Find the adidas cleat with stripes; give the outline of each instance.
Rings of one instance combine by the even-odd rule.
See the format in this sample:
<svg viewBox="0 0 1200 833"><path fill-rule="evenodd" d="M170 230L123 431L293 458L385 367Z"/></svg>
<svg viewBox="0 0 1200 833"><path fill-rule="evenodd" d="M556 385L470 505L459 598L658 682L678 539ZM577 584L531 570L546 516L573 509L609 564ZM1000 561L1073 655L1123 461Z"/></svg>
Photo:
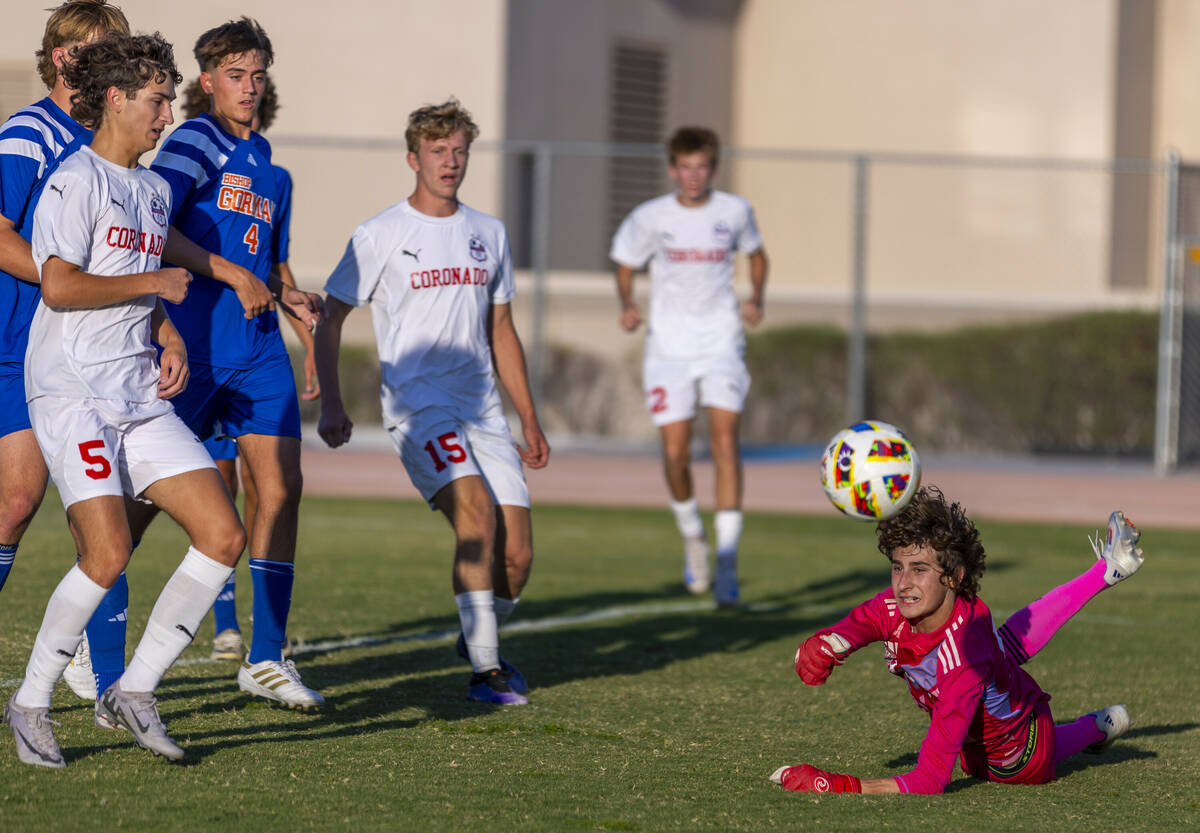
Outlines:
<svg viewBox="0 0 1200 833"><path fill-rule="evenodd" d="M325 705L325 700L321 694L303 684L294 662L290 660L275 661L265 660L254 664L244 663L239 670L237 679L239 688L245 692L272 700L294 709L305 711L319 709Z"/></svg>
<svg viewBox="0 0 1200 833"><path fill-rule="evenodd" d="M1116 739L1127 732L1132 727L1132 721L1124 705L1113 705L1089 714L1095 719L1097 729L1105 734L1105 739L1085 747L1084 752L1090 754L1102 754L1113 744Z"/></svg>

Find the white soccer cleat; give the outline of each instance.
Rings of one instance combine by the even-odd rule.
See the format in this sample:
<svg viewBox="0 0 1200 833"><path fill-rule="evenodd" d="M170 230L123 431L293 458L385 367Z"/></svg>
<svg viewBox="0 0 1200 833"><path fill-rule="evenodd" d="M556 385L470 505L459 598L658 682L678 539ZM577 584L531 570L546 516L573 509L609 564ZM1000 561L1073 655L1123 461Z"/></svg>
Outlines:
<svg viewBox="0 0 1200 833"><path fill-rule="evenodd" d="M1098 532L1094 538L1088 537L1097 559L1105 562L1107 567L1105 577L1107 584L1112 586L1134 574L1141 566L1144 559L1142 551L1138 544L1140 537L1140 532L1134 524L1125 517L1122 511L1116 510L1110 514L1107 528L1106 539L1102 541Z"/></svg>
<svg viewBox="0 0 1200 833"><path fill-rule="evenodd" d="M1118 704L1090 713L1095 719L1097 729L1105 734L1105 739L1085 747L1084 752L1090 754L1100 754L1107 750L1117 738L1127 732L1132 725L1132 721L1124 705Z"/></svg>
<svg viewBox="0 0 1200 833"><path fill-rule="evenodd" d="M237 679L239 687L242 691L276 701L290 708L301 710L320 709L326 702L321 694L303 684L294 662L290 660L275 661L266 660L253 664L243 664L239 670Z"/></svg>
<svg viewBox="0 0 1200 833"><path fill-rule="evenodd" d="M74 693L81 699L94 702L97 698L96 683L91 661L89 643L85 633L78 646L74 657L64 670L62 677Z"/></svg>
<svg viewBox="0 0 1200 833"><path fill-rule="evenodd" d="M101 721L116 728L121 728L130 732L139 746L167 759L175 761L183 760L185 751L169 737L157 709L155 696L150 692L127 692L121 689L119 680L106 689L97 702L95 712L97 725L102 725Z"/></svg>
<svg viewBox="0 0 1200 833"><path fill-rule="evenodd" d="M13 734L19 761L27 764L52 768L64 768L66 764L53 733L52 725L59 725L49 718L49 708L24 708L15 703L15 692L4 709L4 722L8 723Z"/></svg>
<svg viewBox="0 0 1200 833"><path fill-rule="evenodd" d="M718 557L714 592L716 603L719 608L736 608L739 602L739 585L737 571L737 557Z"/></svg>
<svg viewBox="0 0 1200 833"><path fill-rule="evenodd" d="M782 786L783 782L783 774L789 767L786 765L780 767L769 776L769 780L777 785Z"/></svg>
<svg viewBox="0 0 1200 833"><path fill-rule="evenodd" d="M684 538L684 564L683 575L684 583L688 591L694 595L702 595L708 591L710 584L709 554L706 539L702 536Z"/></svg>
<svg viewBox="0 0 1200 833"><path fill-rule="evenodd" d="M222 631L214 636L212 651L209 658L215 660L232 660L240 662L245 658L245 648L240 631L230 628Z"/></svg>

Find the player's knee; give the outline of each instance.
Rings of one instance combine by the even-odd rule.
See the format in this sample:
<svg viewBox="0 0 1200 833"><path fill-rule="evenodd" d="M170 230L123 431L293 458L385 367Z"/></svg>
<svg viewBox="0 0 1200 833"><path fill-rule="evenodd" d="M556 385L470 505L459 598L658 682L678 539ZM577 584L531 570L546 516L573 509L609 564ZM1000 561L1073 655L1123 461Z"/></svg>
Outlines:
<svg viewBox="0 0 1200 833"><path fill-rule="evenodd" d="M44 494L43 490L24 489L11 491L6 495L0 510L0 543L15 544L32 519L40 505Z"/></svg>
<svg viewBox="0 0 1200 833"><path fill-rule="evenodd" d="M664 446L663 453L663 457L665 465L672 469L679 470L686 469L691 463L690 449L685 445L676 446L675 445Z"/></svg>

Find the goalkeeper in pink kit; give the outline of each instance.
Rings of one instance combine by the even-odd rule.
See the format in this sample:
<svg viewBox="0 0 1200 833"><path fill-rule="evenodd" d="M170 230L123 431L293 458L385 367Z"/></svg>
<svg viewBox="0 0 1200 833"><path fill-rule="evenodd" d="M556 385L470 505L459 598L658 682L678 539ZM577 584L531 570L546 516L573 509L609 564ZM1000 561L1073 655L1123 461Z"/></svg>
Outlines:
<svg viewBox="0 0 1200 833"><path fill-rule="evenodd" d="M930 726L913 770L900 776L869 779L823 771L807 764L781 767L769 777L786 789L800 792L941 793L950 782L956 758L966 773L983 780L1015 784L1039 784L1054 780L1056 764L1080 752L1102 752L1132 725L1124 705L1110 706L1059 726L1054 723L1047 694L1021 666L1044 646L1059 628L1099 592L1133 574L1142 563L1138 529L1118 511L1110 516L1106 540L1092 542L1098 561L1088 571L1021 610L996 629L989 610L977 594L986 559L978 532L958 503L949 503L938 489L925 486L899 515L877 525L878 546L891 563L892 587L853 609L842 621L811 636L796 651L796 671L807 685L821 685L849 653L881 640L888 671L904 678L916 703L930 715Z"/></svg>

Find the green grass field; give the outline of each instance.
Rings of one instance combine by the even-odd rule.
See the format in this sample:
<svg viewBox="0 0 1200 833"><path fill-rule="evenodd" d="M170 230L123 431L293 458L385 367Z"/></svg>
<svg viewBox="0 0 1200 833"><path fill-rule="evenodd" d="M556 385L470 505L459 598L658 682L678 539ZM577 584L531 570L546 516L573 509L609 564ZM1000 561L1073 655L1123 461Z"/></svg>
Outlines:
<svg viewBox="0 0 1200 833"><path fill-rule="evenodd" d="M958 777L947 795L930 797L805 796L783 792L765 779L781 764L806 762L871 778L911 769L927 723L900 681L886 673L877 648L856 654L822 689L806 688L790 668L797 641L887 583L887 569L869 526L834 517L748 516L743 543L743 612L716 612L682 592L676 532L667 511L537 508L535 574L502 645L535 686L530 707L499 709L464 701L468 671L452 650L457 621L449 588L450 534L445 522L422 506L397 502L306 499L302 516L300 560L290 627L305 680L326 694L332 708L315 717L272 708L237 691L234 664L207 662L212 618L159 689L162 718L190 756L184 765L172 765L135 747L127 735L93 728L90 709L60 684L54 706L68 769L49 772L18 764L7 729L0 737L0 830L522 830L924 830L1180 830L1200 823L1200 710L1197 705L1200 575L1196 534L1143 530L1147 563L1140 575L1097 598L1028 667L1047 691L1060 721L1111 703L1126 702L1136 727L1104 755L1066 763L1056 783L1040 787L1002 787ZM1086 567L1092 558L1083 528L987 524L981 527L990 556L982 592L998 620ZM9 697L22 673L47 597L74 557L56 495L50 494L0 599L0 696ZM140 635L149 607L187 545L176 527L160 519L130 566L132 642ZM249 632L249 580L240 567L243 628Z"/></svg>

